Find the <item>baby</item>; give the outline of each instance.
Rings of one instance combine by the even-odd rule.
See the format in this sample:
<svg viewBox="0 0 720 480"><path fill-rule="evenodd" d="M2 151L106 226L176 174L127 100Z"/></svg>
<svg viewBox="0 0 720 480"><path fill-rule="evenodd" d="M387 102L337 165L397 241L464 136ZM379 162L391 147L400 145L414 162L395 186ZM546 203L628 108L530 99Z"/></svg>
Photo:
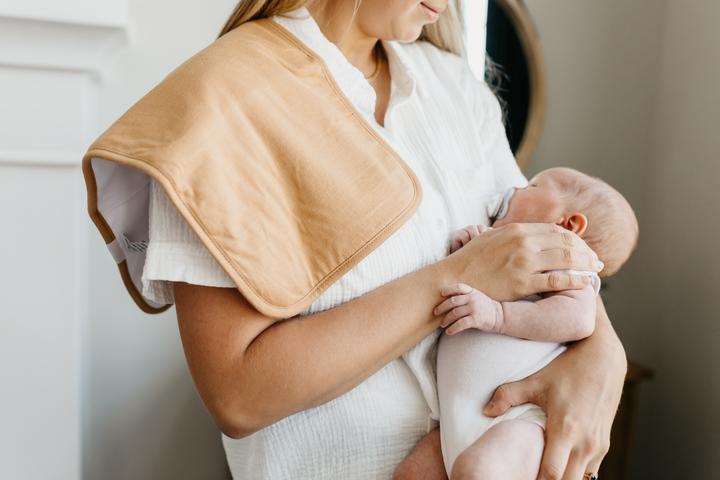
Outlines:
<svg viewBox="0 0 720 480"><path fill-rule="evenodd" d="M501 416L493 418L482 415L481 409L499 385L524 378L541 369L566 349L564 343L588 337L594 331L599 277L594 272L574 272L590 276L592 280L582 289L542 294L514 302L498 302L466 284L453 284L444 288L442 294L448 298L437 306L433 313L444 316L441 325L447 334L441 336L437 354L437 380L440 411L440 439L445 470L451 478L467 478L511 480L534 480L537 476L544 446L545 413L536 405L526 404L512 407ZM538 173L524 189L511 189L498 197L487 212L492 226L497 227L510 223L554 223L577 234L595 251L604 266L599 276L607 277L615 273L636 249L638 226L633 210L621 194L602 181L568 168L554 168ZM454 232L450 247L450 254L491 227L473 225ZM439 455L417 449L404 463L415 465ZM424 458L411 458L416 452ZM433 469L424 465L425 473Z"/></svg>

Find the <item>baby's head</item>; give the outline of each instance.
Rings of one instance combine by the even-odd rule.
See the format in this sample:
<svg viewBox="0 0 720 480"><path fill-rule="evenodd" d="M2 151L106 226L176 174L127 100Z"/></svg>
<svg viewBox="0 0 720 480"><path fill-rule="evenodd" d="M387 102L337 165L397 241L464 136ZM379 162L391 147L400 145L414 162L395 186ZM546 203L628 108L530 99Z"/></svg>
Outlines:
<svg viewBox="0 0 720 480"><path fill-rule="evenodd" d="M638 234L638 225L634 212L625 198L616 190L598 178L592 177L570 168L559 167L542 171L530 180L526 188L515 190L509 201L506 214L494 222L492 226L500 226L510 223L554 223L578 234L596 253L605 266L599 276L607 277L615 273L628 259L636 247Z"/></svg>

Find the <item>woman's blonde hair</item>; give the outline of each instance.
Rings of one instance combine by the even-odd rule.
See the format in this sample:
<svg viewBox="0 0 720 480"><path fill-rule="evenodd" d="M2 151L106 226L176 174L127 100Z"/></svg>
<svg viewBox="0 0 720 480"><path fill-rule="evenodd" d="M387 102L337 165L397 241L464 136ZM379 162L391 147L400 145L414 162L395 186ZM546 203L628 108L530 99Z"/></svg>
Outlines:
<svg viewBox="0 0 720 480"><path fill-rule="evenodd" d="M466 56L463 37L463 12L461 11L460 0L450 0L447 9L436 22L424 25L418 40L426 40L439 48L456 54L462 57ZM282 15L301 7L307 6L319 0L241 0L235 8L219 34L220 37L248 21L275 15ZM363 0L355 0L353 18L359 7ZM332 0L322 0L327 2Z"/></svg>

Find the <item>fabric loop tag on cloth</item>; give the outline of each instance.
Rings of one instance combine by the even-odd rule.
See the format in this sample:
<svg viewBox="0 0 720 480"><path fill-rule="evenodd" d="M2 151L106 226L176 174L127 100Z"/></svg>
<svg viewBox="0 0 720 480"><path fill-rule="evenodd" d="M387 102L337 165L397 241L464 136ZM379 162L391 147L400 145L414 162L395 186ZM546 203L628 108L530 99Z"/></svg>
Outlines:
<svg viewBox="0 0 720 480"><path fill-rule="evenodd" d="M141 253L146 251L148 247L148 240L142 240L134 241L130 240L127 236L123 234L123 240L125 245L125 249L129 252Z"/></svg>

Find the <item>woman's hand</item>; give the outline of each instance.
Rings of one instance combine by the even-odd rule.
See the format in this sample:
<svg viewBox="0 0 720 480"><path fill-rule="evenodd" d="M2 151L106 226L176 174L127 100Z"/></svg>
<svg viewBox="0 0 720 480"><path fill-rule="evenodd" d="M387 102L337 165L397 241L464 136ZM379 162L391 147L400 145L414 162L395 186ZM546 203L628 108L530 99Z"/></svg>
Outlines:
<svg viewBox="0 0 720 480"><path fill-rule="evenodd" d="M537 293L544 292L579 289L589 284L589 277L552 271L571 269L598 272L604 267L597 256L579 236L557 225L547 224L514 223L487 230L477 235L447 257L448 261L455 263L458 283L466 283L499 301L512 301Z"/></svg>
<svg viewBox="0 0 720 480"><path fill-rule="evenodd" d="M580 480L586 472L597 473L601 463L609 448L610 431L620 400L627 368L625 353L610 323L599 296L597 329L591 337L576 343L543 369L523 380L503 385L497 389L484 411L488 416L496 416L505 412L509 407L530 402L538 405L547 413L546 443L539 475L539 480Z"/></svg>

